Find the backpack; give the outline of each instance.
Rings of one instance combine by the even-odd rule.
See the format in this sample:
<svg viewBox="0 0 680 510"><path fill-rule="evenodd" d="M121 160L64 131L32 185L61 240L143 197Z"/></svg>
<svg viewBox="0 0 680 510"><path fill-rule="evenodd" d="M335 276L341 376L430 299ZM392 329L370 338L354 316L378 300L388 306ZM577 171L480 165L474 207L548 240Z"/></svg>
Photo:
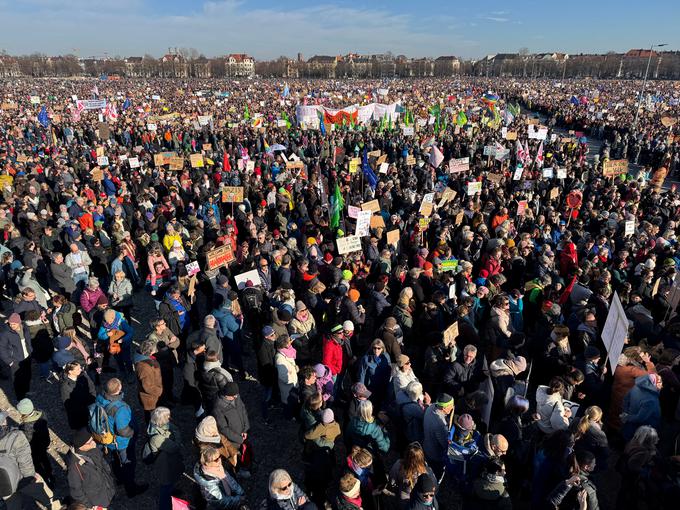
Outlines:
<svg viewBox="0 0 680 510"><path fill-rule="evenodd" d="M111 420L115 415L117 409L112 409L112 403L106 407L96 402L88 406L89 414L89 418L88 427L94 439L97 443L105 446L115 444L115 433L111 425ZM113 410L113 414L108 414Z"/></svg>
<svg viewBox="0 0 680 510"><path fill-rule="evenodd" d="M6 450L0 450L0 497L4 499L15 493L17 489L19 481L22 477L18 464L15 458L8 454Z"/></svg>

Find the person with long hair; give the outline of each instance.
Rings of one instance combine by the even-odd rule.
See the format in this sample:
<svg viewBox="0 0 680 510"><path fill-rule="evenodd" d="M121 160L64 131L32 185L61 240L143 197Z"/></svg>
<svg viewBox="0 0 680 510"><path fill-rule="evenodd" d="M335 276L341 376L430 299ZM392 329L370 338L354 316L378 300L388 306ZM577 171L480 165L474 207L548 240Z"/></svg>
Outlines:
<svg viewBox="0 0 680 510"><path fill-rule="evenodd" d="M400 509L405 509L408 505L412 491L420 475L425 474L431 477L436 485L437 481L433 471L427 464L422 447L417 441L408 445L404 451L402 457L394 463L389 473L387 487L390 493L394 495Z"/></svg>
<svg viewBox="0 0 680 510"><path fill-rule="evenodd" d="M606 470L610 452L608 438L602 428L603 410L597 406L591 406L586 409L581 417L573 428L576 449L582 449L590 451L595 455L596 463L596 472L600 472Z"/></svg>

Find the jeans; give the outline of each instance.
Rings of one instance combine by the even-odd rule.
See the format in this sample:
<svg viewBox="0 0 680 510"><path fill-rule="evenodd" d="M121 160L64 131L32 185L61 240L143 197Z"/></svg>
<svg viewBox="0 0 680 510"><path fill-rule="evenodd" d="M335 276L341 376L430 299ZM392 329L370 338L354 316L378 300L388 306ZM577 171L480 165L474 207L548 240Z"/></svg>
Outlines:
<svg viewBox="0 0 680 510"><path fill-rule="evenodd" d="M273 393L273 386L263 386L262 414L264 419L267 420L269 416L269 406L271 402Z"/></svg>

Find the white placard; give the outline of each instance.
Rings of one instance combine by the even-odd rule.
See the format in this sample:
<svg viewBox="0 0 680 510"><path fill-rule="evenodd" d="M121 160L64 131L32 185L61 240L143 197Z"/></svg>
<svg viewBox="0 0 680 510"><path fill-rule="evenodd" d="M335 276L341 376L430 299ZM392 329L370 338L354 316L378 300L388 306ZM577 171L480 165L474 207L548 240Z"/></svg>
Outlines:
<svg viewBox="0 0 680 510"><path fill-rule="evenodd" d="M523 172L523 167L519 166L515 169L515 171L513 175L513 181L518 181L521 179Z"/></svg>
<svg viewBox="0 0 680 510"><path fill-rule="evenodd" d="M350 218L357 219L359 212L361 212L361 208L349 204L348 209L348 217Z"/></svg>
<svg viewBox="0 0 680 510"><path fill-rule="evenodd" d="M467 186L467 195L472 196L478 193L481 193L482 187L482 182L476 181L474 182L469 182Z"/></svg>
<svg viewBox="0 0 680 510"><path fill-rule="evenodd" d="M154 123L148 123L147 126L147 130L150 131L157 131L157 125Z"/></svg>
<svg viewBox="0 0 680 510"><path fill-rule="evenodd" d="M284 119L278 119L277 122L277 127L287 127L287 121Z"/></svg>
<svg viewBox="0 0 680 510"><path fill-rule="evenodd" d="M558 168L557 171L557 178L560 179L565 179L567 176L566 168Z"/></svg>
<svg viewBox="0 0 680 510"><path fill-rule="evenodd" d="M469 156L464 158L452 159L449 162L449 172L454 173L468 171L469 169Z"/></svg>
<svg viewBox="0 0 680 510"><path fill-rule="evenodd" d="M404 128L403 126L402 132L404 136L413 136L414 134L414 127L412 126L405 126Z"/></svg>
<svg viewBox="0 0 680 510"><path fill-rule="evenodd" d="M369 235L370 231L370 225L371 217L373 213L371 210L363 210L358 212L355 232L355 236L359 237L363 237Z"/></svg>
<svg viewBox="0 0 680 510"><path fill-rule="evenodd" d="M189 263L185 265L187 272L188 276L192 276L200 272L200 268L197 260Z"/></svg>
<svg viewBox="0 0 680 510"><path fill-rule="evenodd" d="M635 230L635 221L633 220L629 220L625 222L624 234L625 236L632 235L634 234Z"/></svg>
<svg viewBox="0 0 680 510"><path fill-rule="evenodd" d="M241 290L245 288L248 281L252 282L254 286L261 286L261 280L258 271L255 269L249 271L235 276L235 280L238 290Z"/></svg>
<svg viewBox="0 0 680 510"><path fill-rule="evenodd" d="M618 292L615 292L602 333L601 338L607 350L612 375L615 372L619 358L624 347L625 341L628 335L628 319L618 296Z"/></svg>
<svg viewBox="0 0 680 510"><path fill-rule="evenodd" d="M389 164L387 162L383 162L380 166L379 171L380 174L387 174L389 168Z"/></svg>
<svg viewBox="0 0 680 510"><path fill-rule="evenodd" d="M429 193L428 193L423 196L422 203L433 203L434 201L435 193L433 192Z"/></svg>
<svg viewBox="0 0 680 510"><path fill-rule="evenodd" d="M107 156L100 156L97 158L97 162L98 166L107 166L109 165L109 161Z"/></svg>
<svg viewBox="0 0 680 510"><path fill-rule="evenodd" d="M553 178L554 174L553 168L552 167L548 167L543 169L543 177L548 179Z"/></svg>
<svg viewBox="0 0 680 510"><path fill-rule="evenodd" d="M336 241L337 246L339 255L344 255L344 254L362 250L361 241L359 237L355 236L347 236L349 237L339 238Z"/></svg>
<svg viewBox="0 0 680 510"><path fill-rule="evenodd" d="M129 158L128 161L130 168L138 168L140 167L140 163L138 158L136 157L131 157L133 158Z"/></svg>

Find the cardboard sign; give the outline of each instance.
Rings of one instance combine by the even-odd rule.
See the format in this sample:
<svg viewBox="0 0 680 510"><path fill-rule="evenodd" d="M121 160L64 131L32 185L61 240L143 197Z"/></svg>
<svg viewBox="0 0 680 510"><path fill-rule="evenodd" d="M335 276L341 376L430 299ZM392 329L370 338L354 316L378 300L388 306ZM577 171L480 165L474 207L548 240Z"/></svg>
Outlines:
<svg viewBox="0 0 680 510"><path fill-rule="evenodd" d="M367 155L368 158L373 158L371 157L377 158L381 157L381 151L379 150L373 150L375 151L368 152Z"/></svg>
<svg viewBox="0 0 680 510"><path fill-rule="evenodd" d="M445 344L450 345L457 338L459 334L459 330L457 322L455 322L443 331L443 339Z"/></svg>
<svg viewBox="0 0 680 510"><path fill-rule="evenodd" d="M348 208L348 217L354 219L358 217L359 212L361 212L361 208L355 206L349 205Z"/></svg>
<svg viewBox="0 0 680 510"><path fill-rule="evenodd" d="M194 301L194 297L196 286L197 278L196 274L192 274L190 278L188 287L187 294L190 299L192 304Z"/></svg>
<svg viewBox="0 0 680 510"><path fill-rule="evenodd" d="M428 217L432 214L433 210L433 204L428 202L422 202L419 210L419 214L424 215L422 216Z"/></svg>
<svg viewBox="0 0 680 510"><path fill-rule="evenodd" d="M400 233L399 229L396 229L389 231L386 236L387 240L387 244L394 246L396 248L400 238Z"/></svg>
<svg viewBox="0 0 680 510"><path fill-rule="evenodd" d="M487 175L487 179L497 185L499 185L502 180L504 176L502 175L492 173Z"/></svg>
<svg viewBox="0 0 680 510"><path fill-rule="evenodd" d="M222 192L221 201L224 203L231 202L235 203L239 203L244 201L244 188L239 186L230 186L222 188Z"/></svg>
<svg viewBox="0 0 680 510"><path fill-rule="evenodd" d="M5 110L14 110L18 109L18 105L15 103L3 103L0 105L0 109Z"/></svg>
<svg viewBox="0 0 680 510"><path fill-rule="evenodd" d="M286 168L289 169L297 169L301 170L304 169L304 163L301 161L288 161L290 162L286 163Z"/></svg>
<svg viewBox="0 0 680 510"><path fill-rule="evenodd" d="M517 140L517 132L515 131L508 131L505 136L505 139L509 141L512 141Z"/></svg>
<svg viewBox="0 0 680 510"><path fill-rule="evenodd" d="M464 211L460 211L456 216L454 221L455 225L456 226L460 225L463 221L464 217Z"/></svg>
<svg viewBox="0 0 680 510"><path fill-rule="evenodd" d="M104 147L99 146L99 147L96 148L96 156L98 157L103 156L105 155L104 151Z"/></svg>
<svg viewBox="0 0 680 510"><path fill-rule="evenodd" d="M352 174L356 173L361 162L360 158L352 158L349 163L349 173Z"/></svg>
<svg viewBox="0 0 680 510"><path fill-rule="evenodd" d="M376 165L381 165L386 162L387 158L387 155L385 154L383 155L381 155L376 161Z"/></svg>
<svg viewBox="0 0 680 510"><path fill-rule="evenodd" d="M383 230L386 226L384 220L382 216L378 214L379 215L375 215L371 216L370 224L370 228L372 229L383 228Z"/></svg>
<svg viewBox="0 0 680 510"><path fill-rule="evenodd" d="M478 193L481 193L482 187L482 183L478 181L474 181L467 184L467 193L469 196L473 196Z"/></svg>
<svg viewBox="0 0 680 510"><path fill-rule="evenodd" d="M19 154L16 159L18 163L25 163L29 161L29 158L24 154Z"/></svg>
<svg viewBox="0 0 680 510"><path fill-rule="evenodd" d="M368 210L373 212L374 213L380 213L380 205L377 199L375 199L368 202L361 204L361 209L362 211L366 211Z"/></svg>
<svg viewBox="0 0 680 510"><path fill-rule="evenodd" d="M424 218L419 218L418 224L421 231L424 230L428 229L429 225L431 219L428 217L422 217Z"/></svg>
<svg viewBox="0 0 680 510"><path fill-rule="evenodd" d="M342 255L362 250L362 247L360 238L356 236L348 236L346 237L337 239L336 242L339 255Z"/></svg>
<svg viewBox="0 0 680 510"><path fill-rule="evenodd" d="M100 166L107 166L109 165L109 161L107 156L99 156L97 159L97 164Z"/></svg>
<svg viewBox="0 0 680 510"><path fill-rule="evenodd" d="M449 173L455 173L469 171L470 167L469 166L469 156L464 158L452 159L449 162Z"/></svg>
<svg viewBox="0 0 680 510"><path fill-rule="evenodd" d="M128 163L131 169L132 168L138 168L140 167L140 163L138 158L136 157L131 157L133 158L128 158Z"/></svg>
<svg viewBox="0 0 680 510"><path fill-rule="evenodd" d="M261 286L261 279L257 270L258 269L254 269L240 274L234 277L238 290L242 290L247 286L247 282L250 281L252 282L254 286Z"/></svg>
<svg viewBox="0 0 680 510"><path fill-rule="evenodd" d="M172 170L182 170L184 166L184 158L175 156L169 158L165 157L165 162L169 165L169 169Z"/></svg>
<svg viewBox="0 0 680 510"><path fill-rule="evenodd" d="M608 160L603 163L603 177L613 177L619 175L628 173L628 159L621 159L619 160Z"/></svg>
<svg viewBox="0 0 680 510"><path fill-rule="evenodd" d="M402 132L404 136L413 136L414 134L414 128L413 126L409 126L407 127L403 127Z"/></svg>
<svg viewBox="0 0 680 510"><path fill-rule="evenodd" d="M231 244L226 244L228 245L221 246L212 250L206 254L208 269L211 270L225 266L235 260Z"/></svg>
<svg viewBox="0 0 680 510"><path fill-rule="evenodd" d="M549 197L550 200L556 199L559 195L559 187L553 187L550 192Z"/></svg>
<svg viewBox="0 0 680 510"><path fill-rule="evenodd" d="M406 159L406 165L408 166L412 166L416 164L416 161L414 156L412 155L408 155Z"/></svg>
<svg viewBox="0 0 680 510"><path fill-rule="evenodd" d="M443 206L448 202L453 200L454 199L456 195L456 191L451 189L447 187L443 190L441 198L437 206L439 208Z"/></svg>
<svg viewBox="0 0 680 510"><path fill-rule="evenodd" d="M165 159L163 155L161 154L155 154L154 157L154 164L156 167L161 166L165 164Z"/></svg>
<svg viewBox="0 0 680 510"><path fill-rule="evenodd" d="M104 180L104 174L100 167L96 167L92 169L91 174L92 179L96 182L100 182Z"/></svg>
<svg viewBox="0 0 680 510"><path fill-rule="evenodd" d="M370 225L371 217L373 213L369 210L363 210L358 213L355 232L355 236L359 237L363 237L369 235L370 229Z"/></svg>
<svg viewBox="0 0 680 510"><path fill-rule="evenodd" d="M201 154L196 153L190 155L190 160L192 168L203 168L204 166L203 155Z"/></svg>

